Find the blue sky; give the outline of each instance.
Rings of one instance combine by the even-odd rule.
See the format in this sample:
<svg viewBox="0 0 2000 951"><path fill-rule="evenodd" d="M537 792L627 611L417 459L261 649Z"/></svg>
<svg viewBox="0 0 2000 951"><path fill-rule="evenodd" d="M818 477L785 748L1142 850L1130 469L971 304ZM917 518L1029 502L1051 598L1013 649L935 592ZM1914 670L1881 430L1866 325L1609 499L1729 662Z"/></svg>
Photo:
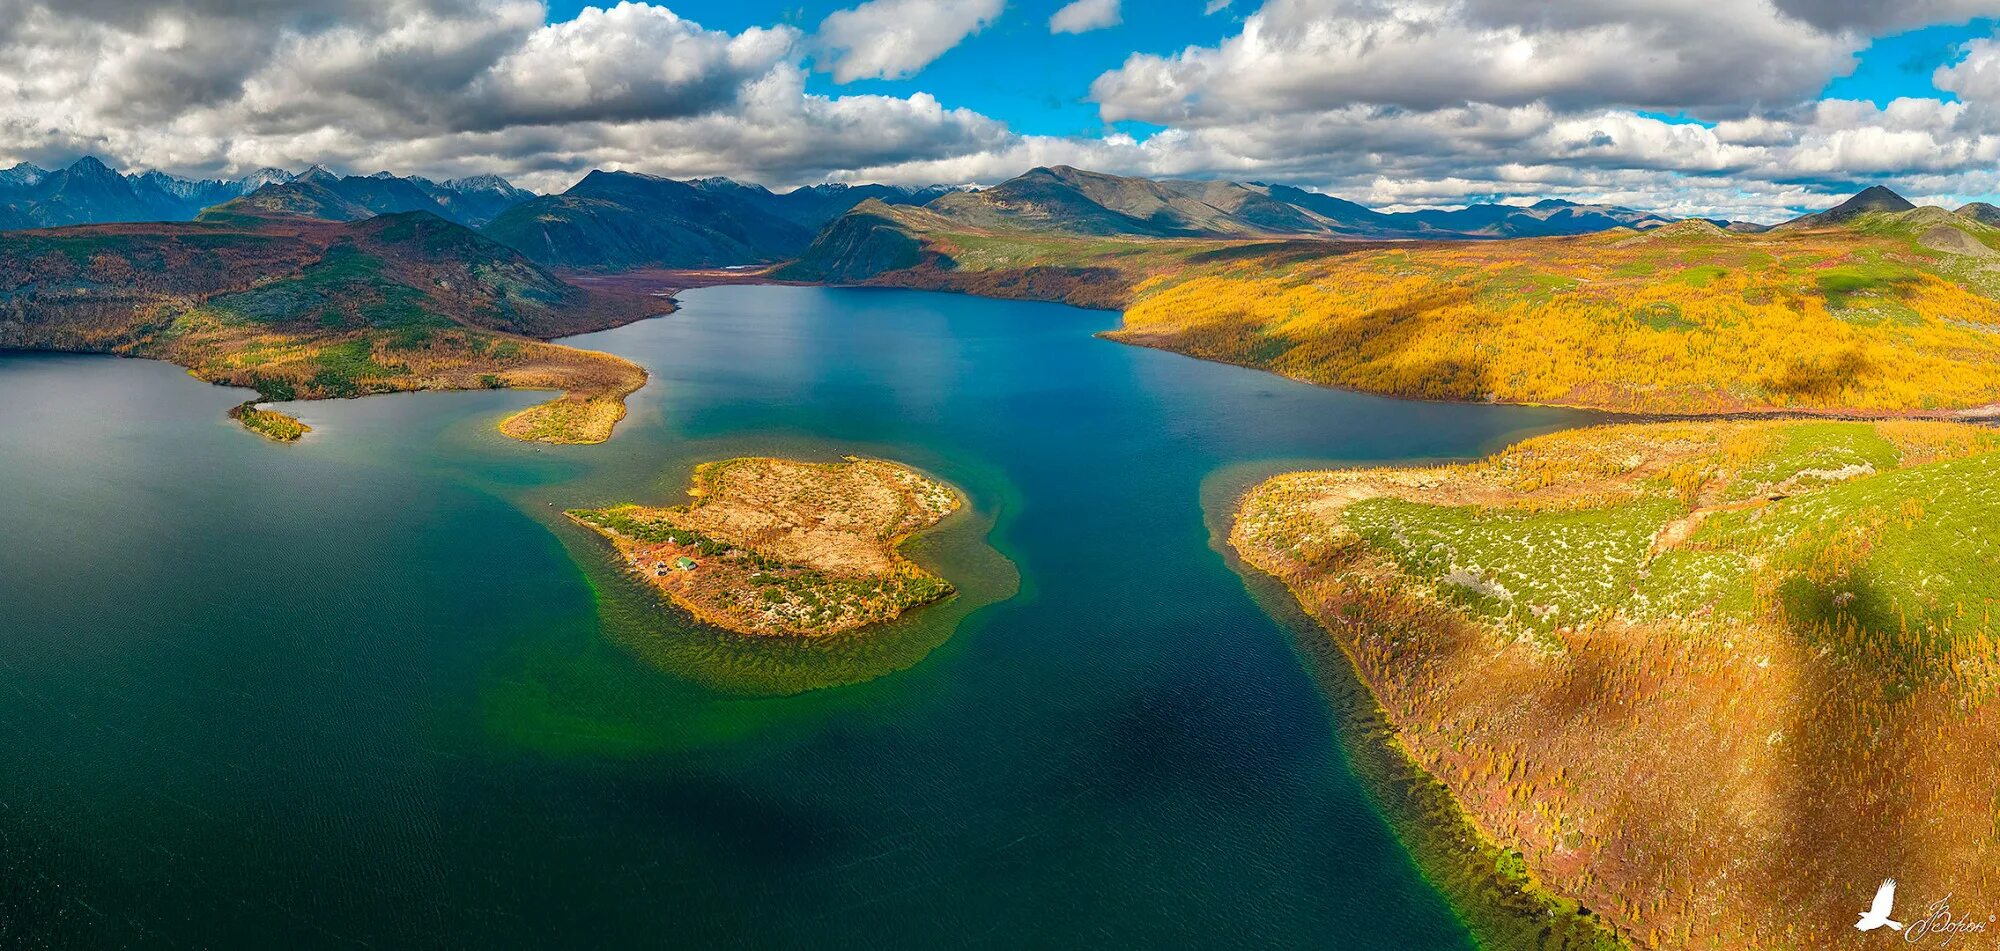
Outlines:
<svg viewBox="0 0 2000 951"><path fill-rule="evenodd" d="M56 164L90 153L125 168L232 177L265 165L454 176L496 173L543 192L561 190L595 167L681 177L726 175L782 188L822 181L983 184L1058 162L1123 174L1283 182L1391 209L1561 197L1687 214L1770 220L1837 202L1844 192L1879 183L1936 204L2000 198L2000 0L1589 0L1240 0L1209 13L1209 0L1080 0L1102 29L1052 32L1058 0L670 0L591 5L574 0L171 0L149 4L16 0L18 28L0 32L0 160Z"/></svg>
<svg viewBox="0 0 2000 951"><path fill-rule="evenodd" d="M1932 78L1937 69L1963 58L1962 46L1969 40L1994 34L1994 20L1979 18L1962 23L1931 26L1878 37L1857 55L1857 65L1850 75L1832 79L1823 92L1823 97L1867 100L1881 106L1898 97L1935 97L1956 101L1956 95L1937 89Z"/></svg>
<svg viewBox="0 0 2000 951"><path fill-rule="evenodd" d="M841 85L822 72L812 74L807 91L823 94L882 93L899 96L928 91L948 105L965 107L1007 122L1015 132L1039 135L1095 135L1108 127L1086 98L1091 81L1122 63L1133 51L1170 53L1195 44L1214 44L1240 28L1243 14L1230 7L1205 15L1206 0L1160 0L1127 6L1121 25L1080 34L1051 35L1047 23L1062 3L1051 0L1015 0L992 26L961 43L915 76L900 80L863 80ZM746 28L784 23L808 32L835 10L855 6L852 2L783 3L764 0L687 0L670 4L675 12L707 27L739 32ZM569 19L589 3L561 0L549 6L550 21ZM1157 127L1135 121L1109 126L1133 134L1143 134Z"/></svg>

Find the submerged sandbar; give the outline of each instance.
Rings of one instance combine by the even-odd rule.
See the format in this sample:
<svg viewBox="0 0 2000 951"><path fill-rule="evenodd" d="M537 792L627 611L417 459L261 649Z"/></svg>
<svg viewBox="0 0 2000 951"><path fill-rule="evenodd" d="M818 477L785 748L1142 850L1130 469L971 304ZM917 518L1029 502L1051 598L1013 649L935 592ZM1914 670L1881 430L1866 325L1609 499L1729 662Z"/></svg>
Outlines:
<svg viewBox="0 0 2000 951"><path fill-rule="evenodd" d="M955 591L951 583L906 558L897 550L905 538L934 526L960 507L960 495L953 487L895 462L849 457L845 462L826 464L771 458L739 458L697 466L689 492L695 501L680 507L650 507L632 504L568 511L568 517L610 539L630 570L704 623L746 635L820 637L892 620L907 610L944 598Z"/></svg>

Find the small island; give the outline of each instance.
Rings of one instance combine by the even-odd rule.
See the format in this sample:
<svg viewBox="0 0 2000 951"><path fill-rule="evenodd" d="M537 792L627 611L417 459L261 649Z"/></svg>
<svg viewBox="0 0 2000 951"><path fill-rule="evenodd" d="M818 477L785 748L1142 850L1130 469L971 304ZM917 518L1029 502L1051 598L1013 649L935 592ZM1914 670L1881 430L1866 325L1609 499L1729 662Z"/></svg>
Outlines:
<svg viewBox="0 0 2000 951"><path fill-rule="evenodd" d="M237 405L228 414L247 429L270 440L282 442L295 442L311 431L311 427L293 416L272 410L260 408L254 400Z"/></svg>
<svg viewBox="0 0 2000 951"><path fill-rule="evenodd" d="M898 548L909 536L934 526L960 507L960 493L946 484L894 462L849 457L842 463L821 464L771 458L738 458L698 466L689 493L695 501L679 507L648 507L634 504L568 511L568 517L610 539L631 571L702 622L743 635L823 637L890 620L913 608L939 600L955 592L951 583L902 556Z"/></svg>

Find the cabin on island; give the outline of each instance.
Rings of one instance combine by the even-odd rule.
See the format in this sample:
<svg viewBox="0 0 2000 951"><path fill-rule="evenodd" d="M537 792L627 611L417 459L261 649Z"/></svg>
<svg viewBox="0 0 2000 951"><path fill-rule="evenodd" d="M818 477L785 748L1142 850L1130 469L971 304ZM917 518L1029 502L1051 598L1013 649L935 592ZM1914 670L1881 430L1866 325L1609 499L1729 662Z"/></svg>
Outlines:
<svg viewBox="0 0 2000 951"><path fill-rule="evenodd" d="M690 558L684 556L677 559L674 564L674 569L678 571L690 571L697 567L697 562Z"/></svg>

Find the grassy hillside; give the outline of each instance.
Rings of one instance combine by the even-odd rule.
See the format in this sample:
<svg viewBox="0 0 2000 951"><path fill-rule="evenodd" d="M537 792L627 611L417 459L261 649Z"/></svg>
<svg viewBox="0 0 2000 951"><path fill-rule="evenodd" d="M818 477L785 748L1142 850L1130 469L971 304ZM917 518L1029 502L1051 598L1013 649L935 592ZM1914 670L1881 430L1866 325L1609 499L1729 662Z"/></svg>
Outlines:
<svg viewBox="0 0 2000 951"><path fill-rule="evenodd" d="M503 426L511 436L557 442L602 441L622 414L622 398L644 382L643 370L615 357L544 343L545 338L611 326L659 311L658 302L585 291L553 278L513 252L432 215L387 215L349 224L296 220L98 226L0 234L0 346L125 354L171 360L208 381L255 388L264 400L335 398L401 390L512 387L566 390L566 396L513 418Z"/></svg>
<svg viewBox="0 0 2000 951"><path fill-rule="evenodd" d="M1594 911L1643 947L1834 947L1883 877L1897 876L1909 914L1948 894L1959 911L2000 907L2000 633L1990 612L2000 596L2000 548L1989 529L2000 517L2000 433L1950 423L1741 422L1604 427L1533 439L1480 464L1430 469L1299 473L1266 481L1244 498L1231 541L1249 563L1284 580L1349 655L1388 713L1410 755L1449 787L1476 825L1521 856L1524 871Z"/></svg>
<svg viewBox="0 0 2000 951"><path fill-rule="evenodd" d="M1579 237L1455 243L1207 240L1084 237L1020 229L973 229L926 210L863 206L825 230L799 262L778 272L780 277L937 288L1126 308L1116 339L1279 372L1312 382L1413 397L1559 404L1632 411L1688 413L1787 410L1896 412L1978 407L2000 401L2000 228L1935 208L1861 212L1822 227L1811 221L1762 233L1737 233L1692 220L1644 232L1621 230Z"/></svg>

